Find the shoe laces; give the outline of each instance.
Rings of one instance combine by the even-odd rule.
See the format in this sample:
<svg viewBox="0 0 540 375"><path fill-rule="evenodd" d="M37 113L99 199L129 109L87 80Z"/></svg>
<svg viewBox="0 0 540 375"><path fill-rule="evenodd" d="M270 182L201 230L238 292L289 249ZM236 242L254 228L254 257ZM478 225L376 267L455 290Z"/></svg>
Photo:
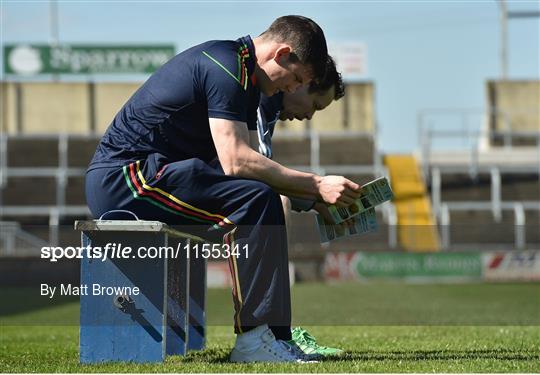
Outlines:
<svg viewBox="0 0 540 375"><path fill-rule="evenodd" d="M295 341L304 344L314 347L319 348L324 348L326 347L317 344L316 341L315 337L313 336L306 330L302 328L299 327L295 329L299 332L295 336Z"/></svg>

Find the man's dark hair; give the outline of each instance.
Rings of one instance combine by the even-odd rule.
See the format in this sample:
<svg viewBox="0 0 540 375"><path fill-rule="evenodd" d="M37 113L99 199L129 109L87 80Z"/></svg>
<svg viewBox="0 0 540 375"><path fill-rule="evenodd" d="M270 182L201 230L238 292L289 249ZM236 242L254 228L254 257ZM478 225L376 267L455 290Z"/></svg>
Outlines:
<svg viewBox="0 0 540 375"><path fill-rule="evenodd" d="M313 80L318 81L324 78L326 73L327 46L324 34L321 28L312 20L306 17L294 15L278 17L261 36L268 37L277 42L290 44L292 51L292 58L296 57L299 62L312 68L313 74Z"/></svg>
<svg viewBox="0 0 540 375"><path fill-rule="evenodd" d="M316 82L312 81L308 89L308 93L315 93L318 95L324 95L330 88L334 87L334 100L338 100L344 96L344 85L341 74L337 70L335 62L332 57L328 55L326 63L326 76L320 82Z"/></svg>

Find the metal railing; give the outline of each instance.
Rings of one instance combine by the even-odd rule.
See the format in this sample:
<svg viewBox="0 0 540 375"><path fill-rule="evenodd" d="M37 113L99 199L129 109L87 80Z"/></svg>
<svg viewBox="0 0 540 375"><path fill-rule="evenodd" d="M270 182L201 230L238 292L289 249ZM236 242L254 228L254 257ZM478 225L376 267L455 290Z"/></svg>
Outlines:
<svg viewBox="0 0 540 375"><path fill-rule="evenodd" d="M522 146L513 146L514 140L525 138L536 142L537 156L537 164L540 160L540 120L536 130L514 130L511 120L514 115L531 115L538 118L539 108L511 112L494 109L472 109L441 108L437 109L427 109L419 111L417 115L417 123L419 150L424 173L426 177L432 164L433 149L441 150L441 146L433 146L438 142L444 142L446 147L453 142L454 149L465 153L469 171L473 175L486 166L494 165L489 159L483 161L483 157L492 148L489 144L490 140L500 138L504 141L502 150L508 151L524 149ZM502 118L503 129L489 129L490 118ZM454 144L459 143L459 148Z"/></svg>
<svg viewBox="0 0 540 375"><path fill-rule="evenodd" d="M441 243L443 250L447 250L452 248L452 244L450 230L452 225L450 212L455 211L492 211L492 205L488 202L473 202L467 201L465 202L446 202L441 205L439 216ZM521 249L525 248L527 244L526 239L526 221L525 210L532 211L538 211L540 215L540 201L524 201L522 202L501 202L500 207L501 211L505 210L513 212L514 222L514 245L516 249Z"/></svg>
<svg viewBox="0 0 540 375"><path fill-rule="evenodd" d="M483 172L488 172L490 176L490 198L489 202L490 208L496 220L500 222L502 206L505 203L502 199L502 189L501 174L509 175L532 174L538 174L538 182L540 187L540 164L537 166L521 166L515 167L505 166L487 166L481 169L478 173ZM431 178L431 198L434 215L438 215L440 211L442 203L442 175L446 173L448 174L459 173L466 173L467 169L456 167L450 168L432 167L428 176ZM539 201L540 199L540 191L539 193Z"/></svg>
<svg viewBox="0 0 540 375"><path fill-rule="evenodd" d="M451 210L490 210L495 222L501 222L503 210L514 210L516 225L516 247L521 248L524 244L524 209L538 209L539 201L512 202L502 201L502 186L501 175L538 175L540 186L540 121L537 131L521 131L513 130L512 118L516 115L538 115L539 108L511 112L494 109L469 109L441 108L418 111L417 122L421 160L424 177L431 184L431 197L433 212L440 222L442 245L448 247L450 243L449 233ZM490 201L442 202L442 175L468 173L472 180L482 173L490 175ZM514 139L528 138L536 146L513 146ZM453 148L445 153L440 150L445 147L437 146L437 142L452 143ZM489 122L495 120L503 124L502 128L498 130L490 129ZM502 138L502 147L490 147L490 140Z"/></svg>
<svg viewBox="0 0 540 375"><path fill-rule="evenodd" d="M395 205L391 202L387 202L382 206L383 218L386 222L388 226L388 245L390 249L395 249L398 245L398 234L397 230L398 226L398 219L396 210Z"/></svg>

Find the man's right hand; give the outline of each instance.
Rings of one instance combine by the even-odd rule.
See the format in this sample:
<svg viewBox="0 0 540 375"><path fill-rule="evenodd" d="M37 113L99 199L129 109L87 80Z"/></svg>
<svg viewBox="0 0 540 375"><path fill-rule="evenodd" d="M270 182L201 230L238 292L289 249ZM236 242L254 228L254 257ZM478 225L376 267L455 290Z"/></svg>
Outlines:
<svg viewBox="0 0 540 375"><path fill-rule="evenodd" d="M322 177L318 186L319 194L322 199L325 203L343 207L351 205L361 195L361 186L349 180L342 176L325 176Z"/></svg>

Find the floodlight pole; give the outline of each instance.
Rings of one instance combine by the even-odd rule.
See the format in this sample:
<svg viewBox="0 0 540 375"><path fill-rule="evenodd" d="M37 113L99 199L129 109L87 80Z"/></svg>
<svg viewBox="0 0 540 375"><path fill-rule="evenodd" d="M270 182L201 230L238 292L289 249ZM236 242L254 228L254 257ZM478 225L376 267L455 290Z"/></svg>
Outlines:
<svg viewBox="0 0 540 375"><path fill-rule="evenodd" d="M58 13L58 5L57 0L49 0L49 9L50 31L50 46L57 46L59 42L59 36Z"/></svg>
<svg viewBox="0 0 540 375"><path fill-rule="evenodd" d="M50 47L57 47L59 43L59 29L58 8L58 4L57 0L49 0L49 10L50 32ZM57 82L60 80L58 74L53 74L52 78L53 82Z"/></svg>
<svg viewBox="0 0 540 375"><path fill-rule="evenodd" d="M500 38L501 38L500 45L501 80L506 80L508 77L508 19L529 18L536 18L540 17L540 11L508 11L507 7L506 0L499 0L500 14L500 27L501 31Z"/></svg>
<svg viewBox="0 0 540 375"><path fill-rule="evenodd" d="M507 51L508 45L508 37L507 33L508 27L507 28L508 20L508 15L506 3L506 0L499 0L500 12L500 48L500 52L501 80L506 80L508 76L508 55Z"/></svg>

